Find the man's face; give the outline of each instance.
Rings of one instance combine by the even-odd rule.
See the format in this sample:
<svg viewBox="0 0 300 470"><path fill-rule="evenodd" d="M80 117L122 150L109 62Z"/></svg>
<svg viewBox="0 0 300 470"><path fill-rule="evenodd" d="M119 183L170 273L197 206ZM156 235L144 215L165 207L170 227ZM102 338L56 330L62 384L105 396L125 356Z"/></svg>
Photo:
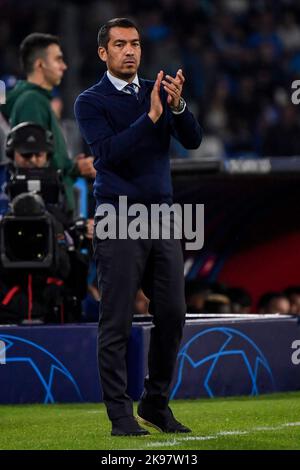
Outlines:
<svg viewBox="0 0 300 470"><path fill-rule="evenodd" d="M106 49L103 47L99 47L98 52L99 56L107 65L108 70L116 77L122 79L127 80L135 77L141 60L141 48L139 35L138 31L134 28L112 27L109 32L109 41Z"/></svg>
<svg viewBox="0 0 300 470"><path fill-rule="evenodd" d="M39 152L24 156L18 152L16 150L14 153L14 160L16 167L21 168L42 168L46 167L48 162L47 159L47 153L45 152Z"/></svg>
<svg viewBox="0 0 300 470"><path fill-rule="evenodd" d="M63 55L60 47L56 44L52 44L47 47L46 51L45 56L41 61L41 66L46 84L48 84L50 89L54 87L59 85L63 77L65 70L68 68L63 59Z"/></svg>

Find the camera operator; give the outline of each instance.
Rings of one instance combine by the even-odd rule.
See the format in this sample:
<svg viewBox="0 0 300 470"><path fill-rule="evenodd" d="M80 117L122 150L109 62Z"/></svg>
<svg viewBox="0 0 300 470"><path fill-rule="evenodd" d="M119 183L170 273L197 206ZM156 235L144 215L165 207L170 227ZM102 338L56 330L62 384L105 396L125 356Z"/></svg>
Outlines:
<svg viewBox="0 0 300 470"><path fill-rule="evenodd" d="M1 260L0 287L0 323L38 320L44 322L79 321L81 313L81 300L86 294L86 283L88 264L88 258L81 253L82 246L88 235L85 221L73 222L65 202L64 186L61 181L59 173L52 169L49 164L53 150L53 137L51 132L34 123L22 123L12 129L7 138L6 152L11 161L8 172L10 179L6 188L10 201L10 211L3 217L0 226ZM51 246L52 237L54 241Z"/></svg>
<svg viewBox="0 0 300 470"><path fill-rule="evenodd" d="M9 158L11 163L8 167L9 180L6 191L9 192L15 182L28 178L37 180L42 179L46 183L51 178L56 185L60 192L60 201L56 201L50 198L51 203L48 202L50 194L44 194L44 199L47 206L47 210L51 213L67 228L72 224L72 213L66 204L65 187L60 176L60 171L53 170L50 166L50 161L52 157L54 146L53 135L50 131L35 123L29 122L23 122L13 128L7 136L6 149L6 154ZM46 188L54 190L53 186ZM18 177L20 173L24 176ZM12 193L11 197L16 195Z"/></svg>

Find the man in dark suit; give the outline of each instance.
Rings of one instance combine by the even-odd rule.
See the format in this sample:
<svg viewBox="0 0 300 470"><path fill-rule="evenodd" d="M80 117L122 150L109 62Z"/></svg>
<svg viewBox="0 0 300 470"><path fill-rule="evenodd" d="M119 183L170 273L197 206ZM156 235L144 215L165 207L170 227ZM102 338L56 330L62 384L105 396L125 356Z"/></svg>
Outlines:
<svg viewBox="0 0 300 470"><path fill-rule="evenodd" d="M133 22L124 18L117 18L110 21L100 28L98 36L98 56L107 64L107 71L98 83L82 93L77 99L75 105L75 114L82 134L91 149L97 174L94 186L94 192L97 203L95 222L103 219L103 204L110 204L116 209L118 225L121 218L118 206L119 196L127 196L128 206L139 202L149 209L154 204L172 205L172 188L168 153L171 135L175 136L186 148L193 149L200 145L202 135L199 125L188 109L181 95L184 81L183 70L179 70L174 78L159 71L155 83L139 78L137 72L141 57L141 47L139 30ZM139 435L148 434L133 417L132 401L126 392L127 386L126 353L137 290L142 287L150 302L149 310L153 317L149 355L149 374L145 381L145 388L138 409L138 420L140 424L150 425L163 432L190 432L188 428L177 421L168 405L171 382L183 328L186 309L184 295L183 259L180 240L174 238L164 239L122 237L101 239L95 235L94 244L101 301L99 324L99 368L104 400L112 426L112 435Z"/></svg>

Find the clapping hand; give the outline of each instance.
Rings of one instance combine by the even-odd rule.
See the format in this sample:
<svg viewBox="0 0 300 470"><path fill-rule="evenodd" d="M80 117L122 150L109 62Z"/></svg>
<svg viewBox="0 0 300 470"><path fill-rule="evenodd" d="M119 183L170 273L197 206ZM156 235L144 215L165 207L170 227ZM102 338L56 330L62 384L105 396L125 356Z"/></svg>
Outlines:
<svg viewBox="0 0 300 470"><path fill-rule="evenodd" d="M179 105L180 100L182 92L184 81L185 83L185 78L183 75L182 69L179 69L176 74L175 78L171 77L170 75L166 75L164 80L161 82L163 85L166 92L168 93L167 102L171 108L176 109Z"/></svg>

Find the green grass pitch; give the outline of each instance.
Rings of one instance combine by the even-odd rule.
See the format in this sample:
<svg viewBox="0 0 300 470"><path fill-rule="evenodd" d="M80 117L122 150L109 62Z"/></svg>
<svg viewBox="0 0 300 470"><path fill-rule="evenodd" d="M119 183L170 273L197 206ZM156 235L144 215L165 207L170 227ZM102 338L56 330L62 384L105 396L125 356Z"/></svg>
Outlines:
<svg viewBox="0 0 300 470"><path fill-rule="evenodd" d="M257 397L246 397L172 401L171 405L177 419L192 428L193 432L185 435L171 434L163 434L149 427L151 435L139 437L110 437L110 426L103 404L41 405L32 405L0 406L0 449L40 449L85 450L89 449L100 450L136 449L151 450L190 450L269 449L300 449L300 392L294 393L266 395Z"/></svg>

